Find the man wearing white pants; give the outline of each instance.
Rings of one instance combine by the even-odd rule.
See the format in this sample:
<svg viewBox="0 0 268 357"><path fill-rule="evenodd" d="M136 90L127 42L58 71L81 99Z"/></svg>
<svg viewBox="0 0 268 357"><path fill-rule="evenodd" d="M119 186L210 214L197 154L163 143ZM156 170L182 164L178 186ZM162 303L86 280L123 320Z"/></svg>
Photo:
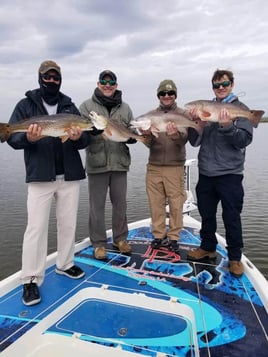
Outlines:
<svg viewBox="0 0 268 357"><path fill-rule="evenodd" d="M83 270L74 264L74 254L75 234L79 194L80 180L86 178L79 151L88 146L90 134L81 131L80 127L72 127L67 130L68 140L63 142L57 137L43 136L41 127L35 122L29 126L27 132L13 133L7 142L15 149L23 149L26 172L26 181L28 185L28 198L27 202L28 216L27 228L24 235L22 259L22 272L21 277L23 285L23 295L22 300L25 305L34 305L41 301L39 288L44 279L45 267L47 253L48 231L49 218L52 199L55 198L56 202L57 232L57 243L58 253L56 263L56 273L61 274L73 279L82 278L85 274ZM13 124L34 116L47 115L62 113L80 115L79 111L69 97L59 91L62 79L60 66L53 61L48 60L41 63L38 73L39 84L40 88L27 91L24 98L18 102L12 114L9 122ZM93 136L100 132L92 130Z"/></svg>
<svg viewBox="0 0 268 357"><path fill-rule="evenodd" d="M57 272L67 270L73 266L75 236L77 213L79 198L79 193L80 185L79 181L73 181L67 182L61 177L52 182L39 183L28 183L28 200L27 204L28 214L28 222L24 237L22 257L22 276L23 283L28 283L30 277L34 277L33 282L40 286L43 282L47 252L47 239L50 210L53 198L55 197L56 201L57 233L57 250L58 254L56 260ZM32 257L32 251L37 252L36 257Z"/></svg>

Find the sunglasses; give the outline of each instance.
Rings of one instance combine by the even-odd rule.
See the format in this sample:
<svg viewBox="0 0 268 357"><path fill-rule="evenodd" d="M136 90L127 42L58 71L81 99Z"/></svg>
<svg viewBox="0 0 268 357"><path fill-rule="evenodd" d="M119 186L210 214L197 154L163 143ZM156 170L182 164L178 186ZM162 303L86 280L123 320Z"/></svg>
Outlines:
<svg viewBox="0 0 268 357"><path fill-rule="evenodd" d="M43 76L42 74L42 78L45 80L49 80L53 79L55 81L60 81L61 77L60 75L54 75L44 74Z"/></svg>
<svg viewBox="0 0 268 357"><path fill-rule="evenodd" d="M159 96L163 96L163 97L167 95L170 96L176 95L176 92L174 91L161 91L160 93L159 91Z"/></svg>
<svg viewBox="0 0 268 357"><path fill-rule="evenodd" d="M113 86L117 83L116 82L115 80L106 80L104 79L99 81L101 85L103 85L110 84L108 85Z"/></svg>
<svg viewBox="0 0 268 357"><path fill-rule="evenodd" d="M229 86L231 83L231 81L224 81L222 82L216 82L212 84L213 89L219 89L221 85L223 88L224 88Z"/></svg>

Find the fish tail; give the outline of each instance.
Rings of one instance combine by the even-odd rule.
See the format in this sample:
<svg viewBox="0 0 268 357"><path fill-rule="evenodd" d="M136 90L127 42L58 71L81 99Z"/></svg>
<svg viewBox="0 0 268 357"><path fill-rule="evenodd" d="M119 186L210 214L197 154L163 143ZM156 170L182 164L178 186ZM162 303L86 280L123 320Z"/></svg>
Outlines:
<svg viewBox="0 0 268 357"><path fill-rule="evenodd" d="M0 140L2 143L6 141L7 141L11 134L10 127L10 125L6 123L0 123Z"/></svg>
<svg viewBox="0 0 268 357"><path fill-rule="evenodd" d="M251 113L250 117L250 121L255 128L257 128L260 121L262 117L265 112L262 110L252 110Z"/></svg>
<svg viewBox="0 0 268 357"><path fill-rule="evenodd" d="M139 135L137 139L141 141L144 145L149 146L149 145L151 141L151 135Z"/></svg>

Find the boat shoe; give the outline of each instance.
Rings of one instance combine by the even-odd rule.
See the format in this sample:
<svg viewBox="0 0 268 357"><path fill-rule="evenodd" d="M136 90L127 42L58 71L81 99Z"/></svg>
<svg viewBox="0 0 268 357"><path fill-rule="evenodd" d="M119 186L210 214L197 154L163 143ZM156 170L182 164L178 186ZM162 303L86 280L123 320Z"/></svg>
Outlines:
<svg viewBox="0 0 268 357"><path fill-rule="evenodd" d="M179 252L179 248L178 241L176 240L170 240L168 244L168 247L169 251L176 253Z"/></svg>
<svg viewBox="0 0 268 357"><path fill-rule="evenodd" d="M161 247L161 246L166 244L167 242L167 237L163 237L165 238L156 238L151 241L151 246L153 249L157 249Z"/></svg>
<svg viewBox="0 0 268 357"><path fill-rule="evenodd" d="M125 240L122 240L118 242L113 242L113 246L119 249L120 253L124 254L128 254L131 253L131 247L129 243Z"/></svg>
<svg viewBox="0 0 268 357"><path fill-rule="evenodd" d="M94 255L95 259L101 260L105 260L107 258L106 249L106 248L102 246L100 247L96 247L94 250Z"/></svg>
<svg viewBox="0 0 268 357"><path fill-rule="evenodd" d="M207 258L216 258L217 254L216 251L210 252L212 251L207 251L201 248L197 248L197 249L192 250L188 252L187 257L187 259L197 261Z"/></svg>
<svg viewBox="0 0 268 357"><path fill-rule="evenodd" d="M242 265L241 261L229 261L229 270L232 275L236 277L241 277L243 274L243 263Z"/></svg>

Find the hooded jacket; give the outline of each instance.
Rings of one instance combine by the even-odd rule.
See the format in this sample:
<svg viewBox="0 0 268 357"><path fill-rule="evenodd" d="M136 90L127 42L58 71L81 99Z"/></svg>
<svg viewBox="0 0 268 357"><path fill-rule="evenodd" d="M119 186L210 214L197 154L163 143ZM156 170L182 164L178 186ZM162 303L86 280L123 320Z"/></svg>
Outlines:
<svg viewBox="0 0 268 357"><path fill-rule="evenodd" d="M28 141L25 133L13 133L8 140L8 144L15 149L23 149L26 172L26 182L46 182L56 180L55 163L55 151L60 139L52 137L45 137L38 141L33 143ZM64 171L64 179L68 181L78 180L86 178L80 155L78 150L85 148L88 144L90 135L83 132L81 138L76 141L68 140L62 144ZM22 120L35 116L46 115L48 114L42 103L42 99L40 93L40 89L26 91L25 97L18 102L10 118L9 123L16 123ZM80 115L79 111L69 97L60 92L57 109L57 113L64 113Z"/></svg>

